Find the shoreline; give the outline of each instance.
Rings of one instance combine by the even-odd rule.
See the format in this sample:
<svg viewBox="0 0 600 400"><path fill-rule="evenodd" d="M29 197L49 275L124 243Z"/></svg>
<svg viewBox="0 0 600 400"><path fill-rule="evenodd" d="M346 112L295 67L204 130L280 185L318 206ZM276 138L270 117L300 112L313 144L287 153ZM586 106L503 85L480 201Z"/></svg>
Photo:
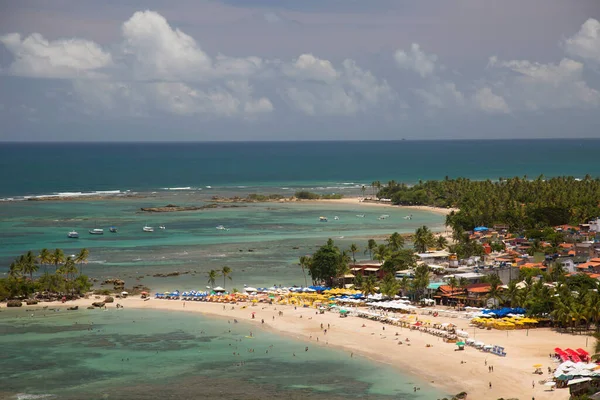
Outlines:
<svg viewBox="0 0 600 400"><path fill-rule="evenodd" d="M455 208L445 208L429 206L418 206L396 205L389 203L383 203L376 201L360 198L362 197L345 197L341 199L330 199L308 200L301 200L301 202L307 202L319 204L345 204L362 206L385 207L399 208L400 209L429 212L444 215L448 215L453 211L457 212L459 210Z"/></svg>
<svg viewBox="0 0 600 400"><path fill-rule="evenodd" d="M348 353L349 360L354 355L385 364L451 395L464 391L468 393L468 399L503 398L563 400L569 397L568 389L549 391L537 382L547 377L545 370L549 366L554 368L555 364L549 360L548 355L554 347L591 348L593 344L586 346L586 336L556 333L547 328L514 331L480 330L468 326L468 320L457 318L418 316L421 320L433 320L437 323L450 322L457 325L458 329L467 330L471 336L490 344L506 346L508 357L500 357L468 347L463 351L455 351L455 344L442 342L441 338L417 331L356 317L340 318L338 313L317 314L315 308L298 308L288 305L269 305L261 302L254 306L249 303L231 304L151 299L147 301L135 297L116 300L106 306L113 310L118 302L126 308L170 311L202 314L210 317L236 319L256 326L255 335L263 329L305 342L311 346L331 346ZM27 309L40 308L44 306L65 308L76 305L83 308L98 300L90 298L61 303L39 303L34 306L23 306ZM544 375L534 375L531 366L538 363L544 363ZM321 323L331 326L326 335L320 328ZM494 365L494 372L489 374L487 365ZM256 319L251 318L251 312L256 312ZM493 383L493 389L488 388L488 381ZM278 314L279 310L285 312L281 318ZM532 381L537 384L532 389Z"/></svg>

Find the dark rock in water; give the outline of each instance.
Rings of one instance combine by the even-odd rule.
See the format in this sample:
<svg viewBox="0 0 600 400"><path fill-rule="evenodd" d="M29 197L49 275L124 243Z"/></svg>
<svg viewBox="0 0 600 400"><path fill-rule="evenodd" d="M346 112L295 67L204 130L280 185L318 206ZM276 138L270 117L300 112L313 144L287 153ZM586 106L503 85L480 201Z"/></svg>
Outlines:
<svg viewBox="0 0 600 400"><path fill-rule="evenodd" d="M26 302L27 305L34 305L38 304L38 301L34 299L27 299Z"/></svg>
<svg viewBox="0 0 600 400"><path fill-rule="evenodd" d="M106 298L105 296L104 303L112 303L114 302L114 298L110 296L107 296Z"/></svg>
<svg viewBox="0 0 600 400"><path fill-rule="evenodd" d="M254 252L254 250L252 249L248 249L248 252Z"/></svg>
<svg viewBox="0 0 600 400"><path fill-rule="evenodd" d="M239 249L239 252L243 252L243 250L241 249Z"/></svg>
<svg viewBox="0 0 600 400"><path fill-rule="evenodd" d="M19 300L8 300L7 303L7 307L20 307L22 306L22 302Z"/></svg>
<svg viewBox="0 0 600 400"><path fill-rule="evenodd" d="M91 306L96 307L100 307L100 308L105 306L105 303L103 302L95 302L91 304L93 305Z"/></svg>
<svg viewBox="0 0 600 400"><path fill-rule="evenodd" d="M87 309L95 309L95 307L93 306L88 306Z"/></svg>
<svg viewBox="0 0 600 400"><path fill-rule="evenodd" d="M292 249L296 250L300 248L296 246L292 248Z"/></svg>
<svg viewBox="0 0 600 400"><path fill-rule="evenodd" d="M67 308L67 310L78 310L78 306L75 306ZM92 309L95 307L91 307Z"/></svg>

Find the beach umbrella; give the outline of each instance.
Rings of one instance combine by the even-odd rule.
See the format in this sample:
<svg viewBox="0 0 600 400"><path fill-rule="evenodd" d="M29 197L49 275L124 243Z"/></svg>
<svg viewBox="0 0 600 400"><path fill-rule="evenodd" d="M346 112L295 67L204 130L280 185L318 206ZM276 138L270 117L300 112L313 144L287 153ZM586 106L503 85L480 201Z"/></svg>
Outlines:
<svg viewBox="0 0 600 400"><path fill-rule="evenodd" d="M455 344L458 346L464 346L465 344L465 342L461 341L460 341Z"/></svg>
<svg viewBox="0 0 600 400"><path fill-rule="evenodd" d="M545 386L552 387L556 386L556 382L552 381L547 381L549 382L545 382L544 385Z"/></svg>
<svg viewBox="0 0 600 400"><path fill-rule="evenodd" d="M540 368L544 365L540 364L535 364L534 363L533 368Z"/></svg>

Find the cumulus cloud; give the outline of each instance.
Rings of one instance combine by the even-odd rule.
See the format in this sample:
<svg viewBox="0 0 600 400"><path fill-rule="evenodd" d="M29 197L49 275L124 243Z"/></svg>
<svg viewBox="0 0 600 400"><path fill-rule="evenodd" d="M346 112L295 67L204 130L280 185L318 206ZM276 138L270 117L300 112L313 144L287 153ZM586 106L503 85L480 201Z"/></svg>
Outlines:
<svg viewBox="0 0 600 400"><path fill-rule="evenodd" d="M509 113L510 110L504 98L498 95L493 93L492 89L488 87L482 87L477 90L473 96L473 99L475 107L481 110L491 113Z"/></svg>
<svg viewBox="0 0 600 400"><path fill-rule="evenodd" d="M27 37L22 39L20 34L13 33L0 36L0 40L13 55L15 59L8 69L12 75L37 78L74 78L104 77L99 70L112 64L112 58L110 53L104 51L100 46L93 42L80 39L64 39L52 41L48 41L40 33L34 33Z"/></svg>
<svg viewBox="0 0 600 400"><path fill-rule="evenodd" d="M369 71L365 71L356 65L353 60L345 60L340 69L335 69L329 61L319 59L311 55L302 55L297 61L282 67L285 75L294 79L286 87L282 92L284 98L291 106L307 115L351 115L394 102L395 94L386 81L380 81Z"/></svg>
<svg viewBox="0 0 600 400"><path fill-rule="evenodd" d="M406 52L398 49L394 55L395 63L401 68L407 69L416 72L424 78L433 75L436 68L437 56L434 54L428 54L421 50L421 49L418 43L412 43L410 51Z"/></svg>
<svg viewBox="0 0 600 400"><path fill-rule="evenodd" d="M600 23L597 19L590 18L582 25L578 33L571 37L566 39L563 43L566 52L571 55L585 59L593 60L600 65Z"/></svg>
<svg viewBox="0 0 600 400"><path fill-rule="evenodd" d="M515 60L505 61L499 60L495 57L491 57L488 64L489 68L512 72L502 77L498 85L504 98L508 101L511 109L521 110L561 109L598 107L600 103L600 92L588 86L583 77L583 64L567 58L562 59L559 63L539 63L526 60Z"/></svg>

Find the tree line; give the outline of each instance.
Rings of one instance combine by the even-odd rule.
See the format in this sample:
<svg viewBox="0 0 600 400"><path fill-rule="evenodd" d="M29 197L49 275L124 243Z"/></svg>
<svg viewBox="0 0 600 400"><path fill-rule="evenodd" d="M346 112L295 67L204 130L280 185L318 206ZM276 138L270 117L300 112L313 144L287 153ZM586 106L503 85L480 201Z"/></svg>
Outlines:
<svg viewBox="0 0 600 400"><path fill-rule="evenodd" d="M565 224L580 224L600 215L599 203L600 195L600 179L594 179L588 175L582 179L571 177L557 177L546 179L541 175L532 181L526 177L501 178L497 181L486 180L482 181L474 181L464 178L420 182L413 186L390 181L386 186L374 181L378 198L390 198L395 205L423 205L448 208L459 208L458 212L450 212L445 223L456 231L468 231L477 226L491 226L495 224L506 224L511 232L520 232L526 229L538 229Z"/></svg>
<svg viewBox="0 0 600 400"><path fill-rule="evenodd" d="M62 249L58 248L52 251L43 248L37 255L32 250L18 257L10 264L7 278L0 279L0 301L12 298L25 298L37 292L45 292L60 295L65 294L80 295L88 291L92 285L89 281L88 277L83 274L83 267L87 262L90 252L85 248L80 250L74 257L65 255ZM39 270L42 266L45 271L34 280L34 276ZM54 272L48 272L48 266L54 266Z"/></svg>

